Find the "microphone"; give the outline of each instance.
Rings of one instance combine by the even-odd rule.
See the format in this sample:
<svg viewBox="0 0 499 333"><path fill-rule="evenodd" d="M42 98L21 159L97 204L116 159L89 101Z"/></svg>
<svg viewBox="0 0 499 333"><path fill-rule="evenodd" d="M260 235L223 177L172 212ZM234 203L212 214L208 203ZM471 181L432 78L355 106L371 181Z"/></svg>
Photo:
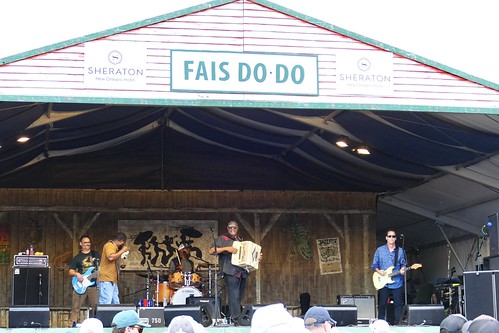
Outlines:
<svg viewBox="0 0 499 333"><path fill-rule="evenodd" d="M214 228L212 227L210 227L210 229L213 233L214 232Z"/></svg>
<svg viewBox="0 0 499 333"><path fill-rule="evenodd" d="M484 236L488 236L489 235L488 230L491 226L492 228L492 223L491 221L487 221L481 228L481 231Z"/></svg>

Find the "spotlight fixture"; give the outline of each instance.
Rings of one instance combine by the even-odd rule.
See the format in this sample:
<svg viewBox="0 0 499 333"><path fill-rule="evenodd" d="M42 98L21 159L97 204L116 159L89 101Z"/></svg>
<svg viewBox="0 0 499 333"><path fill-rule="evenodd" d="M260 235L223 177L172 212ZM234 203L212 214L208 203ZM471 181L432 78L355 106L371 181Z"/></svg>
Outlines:
<svg viewBox="0 0 499 333"><path fill-rule="evenodd" d="M359 146L356 150L358 154L363 155L370 155L370 151L369 151L368 147L364 146Z"/></svg>
<svg viewBox="0 0 499 333"><path fill-rule="evenodd" d="M345 148L348 147L348 138L345 136L340 136L336 142L336 145L341 148Z"/></svg>
<svg viewBox="0 0 499 333"><path fill-rule="evenodd" d="M22 134L17 138L17 142L22 143L24 143L30 140L30 139L27 135L23 134Z"/></svg>

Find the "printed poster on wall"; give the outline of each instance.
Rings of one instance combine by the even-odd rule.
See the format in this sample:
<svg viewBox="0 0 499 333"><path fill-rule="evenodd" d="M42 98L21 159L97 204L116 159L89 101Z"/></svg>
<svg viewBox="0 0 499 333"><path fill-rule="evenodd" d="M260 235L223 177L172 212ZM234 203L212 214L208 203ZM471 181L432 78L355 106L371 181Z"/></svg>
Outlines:
<svg viewBox="0 0 499 333"><path fill-rule="evenodd" d="M118 231L126 234L128 238L127 242L127 246L130 251L126 259L122 261L126 264L125 270L133 271L140 270L147 270L149 265L151 270L158 271L167 270L169 263L177 254L178 246L183 243L189 245L191 249L191 258L195 266L202 263L214 263L214 257L208 254L209 249L213 243L214 237L218 237L218 225L217 221L211 220L120 220L118 223Z"/></svg>
<svg viewBox="0 0 499 333"><path fill-rule="evenodd" d="M340 251L339 238L335 237L333 238L317 239L317 245L319 256L320 274L322 275L338 273L342 273L341 255Z"/></svg>

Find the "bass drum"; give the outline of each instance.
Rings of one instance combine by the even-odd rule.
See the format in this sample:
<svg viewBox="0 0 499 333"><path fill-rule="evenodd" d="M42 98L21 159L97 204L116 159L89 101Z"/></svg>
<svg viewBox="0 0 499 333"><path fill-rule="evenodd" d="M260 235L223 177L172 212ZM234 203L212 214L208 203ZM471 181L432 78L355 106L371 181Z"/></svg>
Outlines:
<svg viewBox="0 0 499 333"><path fill-rule="evenodd" d="M177 290L172 297L171 300L170 304L175 305L185 305L186 303L186 299L191 296L197 297L201 297L202 293L196 288L190 286L186 286Z"/></svg>

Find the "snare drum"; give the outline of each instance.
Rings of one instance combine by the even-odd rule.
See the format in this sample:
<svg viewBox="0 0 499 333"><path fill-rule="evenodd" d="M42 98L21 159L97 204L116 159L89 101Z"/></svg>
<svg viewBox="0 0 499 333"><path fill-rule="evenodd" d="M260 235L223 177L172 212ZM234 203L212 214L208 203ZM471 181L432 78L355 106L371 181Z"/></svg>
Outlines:
<svg viewBox="0 0 499 333"><path fill-rule="evenodd" d="M169 278L170 288L174 289L178 289L182 287L184 283L184 280L182 272L175 272L169 276Z"/></svg>
<svg viewBox="0 0 499 333"><path fill-rule="evenodd" d="M171 299L171 304L174 305L185 305L186 303L186 299L191 296L197 297L201 297L202 293L197 289L193 287L189 286L186 286L181 288L176 291Z"/></svg>
<svg viewBox="0 0 499 333"><path fill-rule="evenodd" d="M163 303L163 307L170 303L174 290L170 288L169 283L165 281L165 282L161 283L157 285L157 289L154 295L154 301L159 303Z"/></svg>

